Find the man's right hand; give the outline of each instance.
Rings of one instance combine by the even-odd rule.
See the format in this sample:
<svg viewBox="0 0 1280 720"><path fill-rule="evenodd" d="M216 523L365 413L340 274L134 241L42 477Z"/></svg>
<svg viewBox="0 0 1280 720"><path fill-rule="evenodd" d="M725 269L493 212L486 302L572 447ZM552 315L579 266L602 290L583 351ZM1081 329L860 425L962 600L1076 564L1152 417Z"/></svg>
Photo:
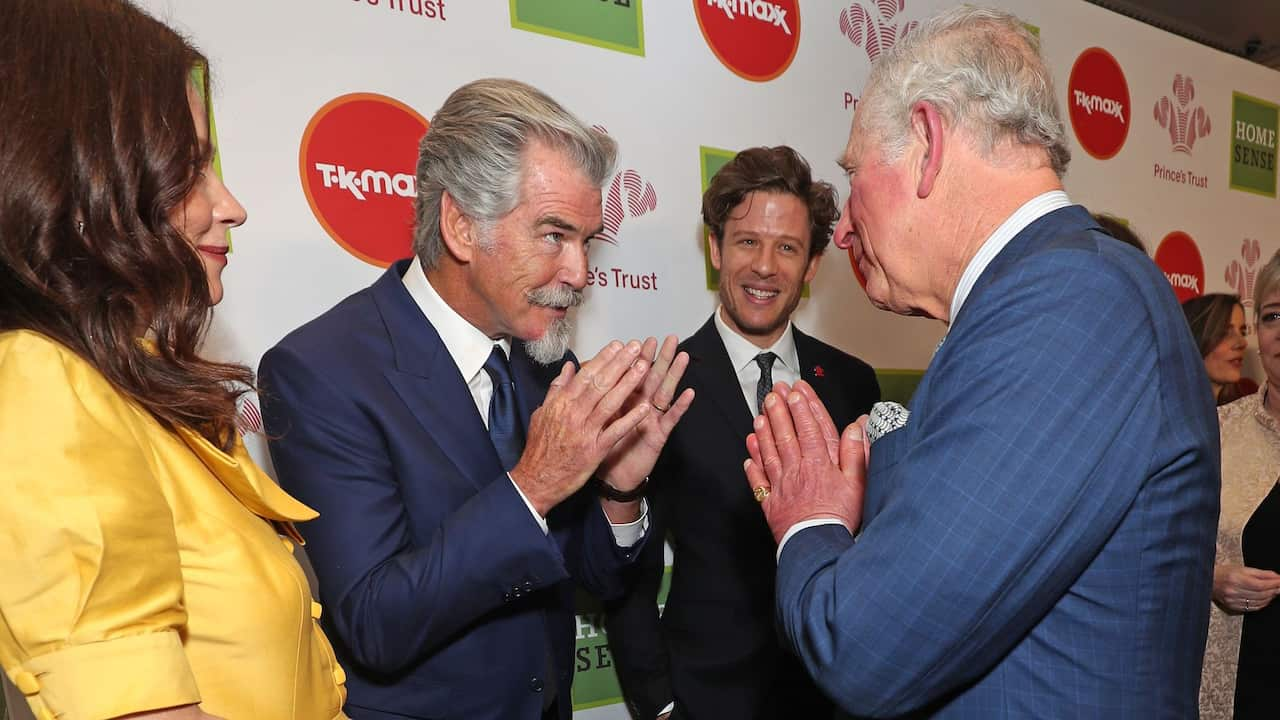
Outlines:
<svg viewBox="0 0 1280 720"><path fill-rule="evenodd" d="M612 341L593 358L575 370L573 363L565 363L559 376L552 382L542 405L532 414L525 449L519 461L509 474L539 515L545 517L551 509L582 487L615 444L634 429L653 408L649 403L639 403L623 416L617 416L625 401L645 378L650 363L640 355L641 343L634 340L624 346L621 342Z"/></svg>

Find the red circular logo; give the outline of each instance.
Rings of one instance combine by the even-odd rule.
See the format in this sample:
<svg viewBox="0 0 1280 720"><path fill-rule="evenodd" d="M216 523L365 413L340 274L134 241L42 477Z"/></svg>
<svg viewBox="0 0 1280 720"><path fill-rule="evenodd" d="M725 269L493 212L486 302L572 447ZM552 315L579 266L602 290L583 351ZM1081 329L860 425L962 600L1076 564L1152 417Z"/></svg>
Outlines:
<svg viewBox="0 0 1280 720"><path fill-rule="evenodd" d="M1067 100L1070 119L1078 141L1087 153L1101 161L1116 156L1126 140L1131 120L1131 103L1126 79L1120 65L1110 53L1098 47L1091 47L1082 52L1073 65L1069 78Z"/></svg>
<svg viewBox="0 0 1280 720"><path fill-rule="evenodd" d="M700 29L708 45L719 60L730 70L744 79L760 82L772 80L782 74L790 65L799 46L800 20L798 0L694 0L693 4Z"/></svg>
<svg viewBox="0 0 1280 720"><path fill-rule="evenodd" d="M315 217L334 240L355 257L382 268L411 254L417 146L430 123L407 105L389 97L365 92L336 97L316 112L303 134L299 154L299 170L303 189Z"/></svg>
<svg viewBox="0 0 1280 720"><path fill-rule="evenodd" d="M1196 244L1189 235L1181 231L1173 231L1163 238L1154 254L1154 260L1166 275L1180 303L1203 294L1205 279L1204 264Z"/></svg>

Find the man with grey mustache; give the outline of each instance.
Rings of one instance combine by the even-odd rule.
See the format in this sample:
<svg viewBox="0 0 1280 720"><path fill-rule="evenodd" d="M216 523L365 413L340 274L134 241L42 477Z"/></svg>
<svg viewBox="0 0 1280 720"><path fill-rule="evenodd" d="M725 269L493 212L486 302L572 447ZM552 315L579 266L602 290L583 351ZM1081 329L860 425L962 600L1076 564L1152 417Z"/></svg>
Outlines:
<svg viewBox="0 0 1280 720"><path fill-rule="evenodd" d="M567 312L582 302L588 243L602 228L601 187L612 171L616 146L537 89L512 80L480 80L456 89L434 117L418 153L414 257L393 264L380 279L283 339L261 362L263 414L275 467L282 485L322 514L302 530L327 609L322 618L347 677L349 715L380 720L447 717L568 720L571 711L574 582L605 598L621 593L621 571L633 562L649 536L645 481L670 432L692 401L692 392L674 393L688 361L674 339L612 342L580 367L567 348L572 329Z"/></svg>

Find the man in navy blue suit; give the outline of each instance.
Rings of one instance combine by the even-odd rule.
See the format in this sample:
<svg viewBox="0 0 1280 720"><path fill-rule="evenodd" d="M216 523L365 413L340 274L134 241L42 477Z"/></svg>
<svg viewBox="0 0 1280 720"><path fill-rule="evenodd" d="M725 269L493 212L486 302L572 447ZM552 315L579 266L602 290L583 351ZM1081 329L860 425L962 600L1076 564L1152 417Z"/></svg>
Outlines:
<svg viewBox="0 0 1280 720"><path fill-rule="evenodd" d="M725 717L737 720L824 720L832 716L832 704L815 686L795 656L780 648L774 620L774 540L742 478L743 444L760 401L775 381L807 380L837 422L851 423L881 397L878 382L870 365L803 332L791 322L806 283L815 278L839 210L834 186L813 178L808 163L790 146L751 148L740 152L714 175L702 199L703 220L709 230L710 261L719 272L719 307L698 331L679 345L691 359L681 384L695 389L699 399L671 436L652 474L655 526L669 533L675 556L670 593L660 618L656 602L663 573L663 546L658 542L648 543L634 569L636 583L624 600L608 608L608 633L616 670L629 706L639 720L699 720Z"/></svg>
<svg viewBox="0 0 1280 720"><path fill-rule="evenodd" d="M1212 577L1219 480L1217 423L1202 363L1166 279L1146 256L1106 236L1085 209L1068 201L1060 181L1069 157L1054 89L1033 36L1008 13L965 6L942 12L906 36L872 68L842 161L850 181L850 197L834 241L852 252L873 305L893 312L937 318L949 327L905 415L876 408L868 426L859 421L839 433L807 383L775 387L748 443L747 478L779 543L777 601L781 630L819 683L847 712L858 716L937 718L1194 718Z"/></svg>
<svg viewBox="0 0 1280 720"><path fill-rule="evenodd" d="M510 80L482 80L457 89L439 110L419 148L414 258L394 264L379 280L289 335L263 357L260 370L265 422L276 472L286 489L321 513L303 532L327 610L322 620L347 675L349 715L360 718L568 719L572 713L573 582L607 598L621 592L622 570L636 558L650 532L642 489L667 436L691 402L692 390L673 397L688 356L675 353L676 340L611 343L579 368L568 351L568 310L582 301L588 241L602 229L600 189L614 165L615 144L532 87Z"/></svg>

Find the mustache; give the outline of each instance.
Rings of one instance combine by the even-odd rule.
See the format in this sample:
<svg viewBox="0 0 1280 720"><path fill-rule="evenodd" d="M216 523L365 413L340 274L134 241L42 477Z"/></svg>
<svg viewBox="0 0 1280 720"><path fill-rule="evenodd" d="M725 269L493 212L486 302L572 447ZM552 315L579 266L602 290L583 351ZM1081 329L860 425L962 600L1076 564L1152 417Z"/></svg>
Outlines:
<svg viewBox="0 0 1280 720"><path fill-rule="evenodd" d="M532 304L545 307L570 308L580 306L584 299L583 291L575 289L571 286L558 284L534 289L526 293L527 300Z"/></svg>

